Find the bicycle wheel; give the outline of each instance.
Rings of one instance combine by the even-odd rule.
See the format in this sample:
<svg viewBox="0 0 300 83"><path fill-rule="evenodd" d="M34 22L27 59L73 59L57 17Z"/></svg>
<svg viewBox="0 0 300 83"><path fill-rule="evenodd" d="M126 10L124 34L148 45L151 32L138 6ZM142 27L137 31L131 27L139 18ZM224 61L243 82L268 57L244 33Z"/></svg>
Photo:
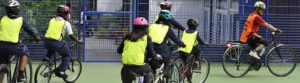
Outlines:
<svg viewBox="0 0 300 83"><path fill-rule="evenodd" d="M270 53L268 55L267 64L268 64L267 66L270 72L274 75L279 77L283 77L288 75L292 73L293 72L295 68L297 63L296 60L296 56L295 51L291 48L287 46L281 45L282 46L278 46L276 50L276 48L270 50Z"/></svg>
<svg viewBox="0 0 300 83"><path fill-rule="evenodd" d="M69 64L69 66L66 72L66 73L68 76L69 77L63 80L68 83L72 83L76 81L79 77L81 73L82 69L82 66L81 61L80 61L77 59L72 59Z"/></svg>
<svg viewBox="0 0 300 83"><path fill-rule="evenodd" d="M192 72L192 80L191 78L192 83L204 83L208 77L209 76L210 68L210 64L206 58L205 57L201 57L199 64L199 69L194 69L190 72Z"/></svg>
<svg viewBox="0 0 300 83"><path fill-rule="evenodd" d="M250 50L250 47L242 48L244 47L231 47L233 48L228 48L225 52L223 56L223 60L222 63L223 69L227 75L228 75L235 78L240 77L241 77L247 74L250 69L251 65L250 67L250 59L248 54Z"/></svg>
<svg viewBox="0 0 300 83"><path fill-rule="evenodd" d="M9 68L8 66L4 65L0 65L1 66L0 73L0 81L7 82L8 83L12 83L11 80L11 73L10 69L6 69Z"/></svg>
<svg viewBox="0 0 300 83"><path fill-rule="evenodd" d="M181 59L176 59L175 62L175 64L178 70L179 78L179 82L182 83L183 80L184 82L185 77L182 75L184 70L185 65L183 60Z"/></svg>
<svg viewBox="0 0 300 83"><path fill-rule="evenodd" d="M34 79L35 81L35 83L49 83L51 79L52 75L52 71L51 73L52 69L48 67L50 66L49 65L48 62L43 62L40 64L39 65L36 70Z"/></svg>
<svg viewBox="0 0 300 83"><path fill-rule="evenodd" d="M32 65L29 59L26 65L24 70L23 75L27 77L27 82L25 83L32 83ZM16 83L17 83L18 76L19 74L20 76L19 71L16 71L20 69L19 68L15 68L14 72L15 72L13 76L13 77L12 81ZM18 62L16 65L15 67L19 67L18 66L17 64L19 64Z"/></svg>
<svg viewBox="0 0 300 83"><path fill-rule="evenodd" d="M178 83L180 80L179 68L173 61L172 65L171 74L171 78L170 83Z"/></svg>

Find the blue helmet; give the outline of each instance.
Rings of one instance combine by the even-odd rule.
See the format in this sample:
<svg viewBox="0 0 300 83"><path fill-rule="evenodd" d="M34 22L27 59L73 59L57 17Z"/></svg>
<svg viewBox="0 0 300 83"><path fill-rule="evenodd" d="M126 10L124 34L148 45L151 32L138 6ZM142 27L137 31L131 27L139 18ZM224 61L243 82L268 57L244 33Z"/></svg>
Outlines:
<svg viewBox="0 0 300 83"><path fill-rule="evenodd" d="M173 14L168 10L161 10L159 14L159 15L165 19L165 20L169 20L173 19Z"/></svg>

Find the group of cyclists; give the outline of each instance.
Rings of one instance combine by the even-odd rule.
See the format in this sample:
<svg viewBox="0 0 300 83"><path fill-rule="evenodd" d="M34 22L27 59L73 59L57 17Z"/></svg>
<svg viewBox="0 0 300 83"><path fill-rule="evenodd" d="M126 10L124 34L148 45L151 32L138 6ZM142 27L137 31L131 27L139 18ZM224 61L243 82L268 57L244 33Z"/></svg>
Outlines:
<svg viewBox="0 0 300 83"><path fill-rule="evenodd" d="M6 2L4 2L6 15L2 16L0 19L0 60L0 64L4 63L4 62L9 60L8 56L16 55L14 56L20 57L19 71L17 79L18 82L23 83L27 81L28 79L23 73L28 60L28 48L24 45L21 42L20 34L22 30L23 30L29 34L38 43L41 39L36 32L32 30L32 29L23 17L19 15L20 7L20 3L16 0L10 0ZM68 21L70 17L70 8L67 6L63 5L59 5L57 8L56 12L56 16L50 19L48 27L46 32L44 36L44 45L47 50L47 54L43 61L48 61L55 52L60 53L58 54L62 56L62 62L57 69L54 70L56 76L63 78L67 78L68 76L65 72L67 69L69 64L70 58L70 51L69 47L65 43L61 41L64 37L67 34L70 38L78 43L82 43L82 41L77 39L77 38L74 34L73 36L72 27L69 21ZM0 83L1 81L2 83L4 75L1 70L0 73Z"/></svg>
<svg viewBox="0 0 300 83"><path fill-rule="evenodd" d="M151 83L151 76L156 68L157 64L153 63L162 61L164 65L164 71L165 77L170 77L168 70L170 55L168 43L172 41L178 45L179 57L186 61L188 56L193 53L197 59L194 60L198 60L200 53L199 45L209 45L201 39L197 30L196 30L199 24L197 20L193 19L188 19L187 22L188 29L186 29L173 18L173 14L171 13L172 5L170 2L164 1L160 5L161 10L155 19L153 24L149 24L146 18L142 17L135 18L133 22L133 29L131 33L127 34L117 50L118 53L122 54L122 62L123 66L121 72L121 78L123 83L132 83L135 77L131 72L134 72L141 75L144 75L144 83ZM13 55L20 57L20 64L19 69L18 82L27 82L27 77L23 75L24 69L28 59L28 52L27 47L20 42L20 32L23 30L29 34L38 43L41 39L35 31L33 31L26 21L19 15L20 7L20 3L15 0L10 0L5 3L5 10L6 14L0 18L0 63L1 64L9 58L1 58ZM70 17L70 7L63 5L58 5L56 12L56 17L51 18L46 32L44 36L44 45L47 50L47 54L43 61L47 61L57 51L62 57L62 62L57 69L54 70L56 76L63 78L67 78L69 76L64 73L67 70L70 59L70 48L61 40L67 35L73 40L78 43L82 43L82 41L77 39L77 37L73 35L72 27L69 21ZM258 51L269 44L257 33L262 25L263 26L275 32L281 32L281 30L264 21L262 17L266 8L265 3L258 0L254 5L255 10L249 15L246 21L241 35L240 42L244 44L248 44L254 49L248 53L249 55L259 60L260 58L257 54ZM175 34L172 28L177 28L183 31L181 39L177 36ZM199 61L194 62L193 68L197 69L200 63ZM0 79L4 77L3 73L0 73ZM187 75L188 79L190 79L191 75ZM148 61L150 57L152 61Z"/></svg>
<svg viewBox="0 0 300 83"><path fill-rule="evenodd" d="M198 45L202 44L203 46L208 44L200 38L199 34L196 30L198 25L198 21L194 19L190 19L187 21L188 29L186 29L175 20L174 19L172 13L171 14L172 4L166 1L160 3L161 10L158 15L155 19L154 23L150 25L149 24L146 18L140 17L134 19L133 24L133 31L127 35L125 37L123 41L118 48L118 53L122 54L122 62L124 66L121 71L121 78L123 83L132 83L135 78L135 76L130 72L134 72L140 75L145 75L144 83L151 83L151 76L157 67L155 62L160 62L161 60L164 65L164 76L168 78L171 77L168 68L170 59L170 55L168 43L170 43L169 39L179 46L179 54L182 59L186 61L188 54L195 54L198 59L199 51ZM173 28L177 28L180 30L184 30L183 34L181 39L178 38L172 29ZM147 61L149 57L153 61ZM195 64L200 64L196 60ZM187 76L190 77L192 76Z"/></svg>
<svg viewBox="0 0 300 83"><path fill-rule="evenodd" d="M162 61L164 65L164 71L165 77L171 76L167 73L168 71L169 61L170 57L169 48L167 44L169 43L169 39L178 45L179 57L184 60L191 54L194 54L196 58L195 60L199 60L199 50L201 50L197 47L201 44L204 45L208 44L200 38L199 33L196 29L199 24L196 19L189 19L187 22L188 29L186 29L179 24L173 17L172 12L171 14L172 4L169 2L165 1L160 3L161 10L158 15L154 20L153 24L149 24L145 18L141 17L134 19L133 24L133 31L124 37L125 38L118 48L118 53L122 54L122 61L123 67L121 71L121 79L123 83L132 83L135 78L135 76L130 72L134 72L140 75L145 75L144 83L151 83L151 79L150 77L156 68L152 61L146 61L150 58L158 62ZM262 25L263 26L269 29L274 32L282 32L281 30L276 28L270 24L265 21L262 17L266 8L265 3L261 1L257 1L254 5L255 10L249 15L246 21L239 41L243 44L248 44L253 50L249 52L249 55L257 59L260 59L260 56L257 55L257 52L266 46L268 46L268 41L263 40L262 36L257 33ZM171 27L183 30L183 33L181 39L176 36ZM187 75L189 83L191 83L191 75ZM199 61L196 61L192 64L199 64ZM200 65L193 65L195 69Z"/></svg>

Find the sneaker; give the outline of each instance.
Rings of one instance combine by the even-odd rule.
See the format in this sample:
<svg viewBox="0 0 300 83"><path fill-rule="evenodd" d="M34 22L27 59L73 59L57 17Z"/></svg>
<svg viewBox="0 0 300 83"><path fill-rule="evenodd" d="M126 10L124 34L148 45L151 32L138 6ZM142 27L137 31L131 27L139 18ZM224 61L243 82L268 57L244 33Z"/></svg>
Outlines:
<svg viewBox="0 0 300 83"><path fill-rule="evenodd" d="M56 76L61 78L66 79L68 76L64 71L54 70Z"/></svg>
<svg viewBox="0 0 300 83"><path fill-rule="evenodd" d="M23 83L27 82L27 77L22 75L20 75L17 80L17 83Z"/></svg>
<svg viewBox="0 0 300 83"><path fill-rule="evenodd" d="M255 50L253 50L249 52L249 55L257 59L261 59L260 58Z"/></svg>
<svg viewBox="0 0 300 83"><path fill-rule="evenodd" d="M199 70L200 68L199 63L200 65L199 61L195 61L193 65L193 70Z"/></svg>

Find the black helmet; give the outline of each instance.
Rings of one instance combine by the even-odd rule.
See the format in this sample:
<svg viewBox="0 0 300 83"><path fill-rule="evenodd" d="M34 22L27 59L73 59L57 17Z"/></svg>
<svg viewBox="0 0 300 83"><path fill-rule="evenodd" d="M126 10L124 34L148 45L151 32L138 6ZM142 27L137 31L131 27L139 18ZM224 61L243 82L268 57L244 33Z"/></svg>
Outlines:
<svg viewBox="0 0 300 83"><path fill-rule="evenodd" d="M5 3L5 7L6 13L9 18L15 18L19 17L20 5L20 3L18 1L14 0L10 0L6 2Z"/></svg>
<svg viewBox="0 0 300 83"><path fill-rule="evenodd" d="M199 25L197 20L193 19L189 19L187 22L187 24L190 28L190 26L193 27L197 27Z"/></svg>

